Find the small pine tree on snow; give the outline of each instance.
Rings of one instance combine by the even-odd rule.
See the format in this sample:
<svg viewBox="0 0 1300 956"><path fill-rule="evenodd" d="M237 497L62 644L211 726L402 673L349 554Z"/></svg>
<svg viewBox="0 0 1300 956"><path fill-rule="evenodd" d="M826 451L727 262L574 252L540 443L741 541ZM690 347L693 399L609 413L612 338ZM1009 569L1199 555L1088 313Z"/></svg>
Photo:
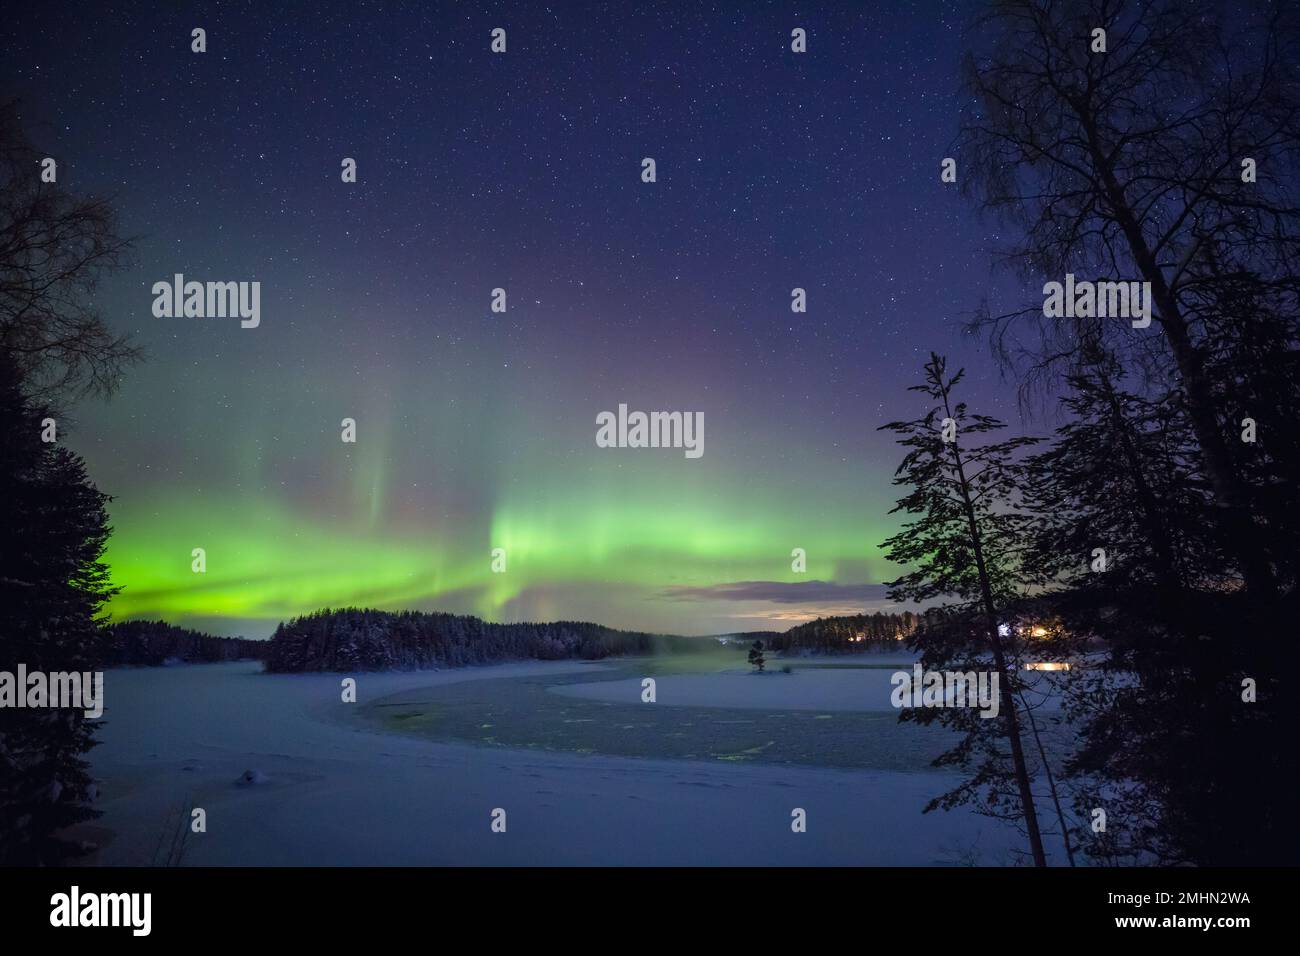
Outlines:
<svg viewBox="0 0 1300 956"><path fill-rule="evenodd" d="M755 640L755 641L748 653L748 662L760 672L763 672L765 667L765 658L763 652L763 644L761 640Z"/></svg>

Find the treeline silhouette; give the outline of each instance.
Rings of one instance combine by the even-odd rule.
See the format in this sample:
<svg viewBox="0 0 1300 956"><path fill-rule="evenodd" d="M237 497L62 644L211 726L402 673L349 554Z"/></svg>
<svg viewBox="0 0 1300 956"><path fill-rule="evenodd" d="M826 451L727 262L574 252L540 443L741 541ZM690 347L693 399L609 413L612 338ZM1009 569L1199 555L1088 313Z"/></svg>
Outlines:
<svg viewBox="0 0 1300 956"><path fill-rule="evenodd" d="M820 618L763 639L768 649L788 653L852 653L870 650L879 651L882 646L896 647L899 640L913 634L920 619L916 613L907 611L900 613L878 613Z"/></svg>
<svg viewBox="0 0 1300 956"><path fill-rule="evenodd" d="M157 621L132 620L110 624L102 628L103 637L97 656L101 666L159 666L168 662L202 663L264 658L268 648L268 641L219 637Z"/></svg>
<svg viewBox="0 0 1300 956"><path fill-rule="evenodd" d="M570 622L497 624L466 615L409 611L393 612L369 609L324 609L279 625L270 641L265 659L268 672L335 671L366 671L455 667L510 660L602 659L611 656L652 653L665 650L693 650L704 645L699 639L617 630L592 623Z"/></svg>

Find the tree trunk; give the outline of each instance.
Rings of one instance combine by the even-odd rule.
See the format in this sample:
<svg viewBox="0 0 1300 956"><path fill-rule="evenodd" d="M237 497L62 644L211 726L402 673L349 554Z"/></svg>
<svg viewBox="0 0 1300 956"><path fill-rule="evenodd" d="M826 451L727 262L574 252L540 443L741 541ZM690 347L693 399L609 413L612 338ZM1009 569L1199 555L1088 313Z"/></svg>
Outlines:
<svg viewBox="0 0 1300 956"><path fill-rule="evenodd" d="M1021 694L1021 699L1025 704L1025 711L1031 733L1042 763L1045 777L1061 831L1062 840L1069 865L1072 867L1076 866L1073 847L1070 840L1068 824L1060 800L1058 790L1038 727L1031 708Z"/></svg>
<svg viewBox="0 0 1300 956"><path fill-rule="evenodd" d="M1248 502L1235 473L1232 456L1221 431L1202 357L1192 342L1189 327L1158 264L1108 160L1095 125L1085 105L1073 104L1087 135L1093 164L1105 197L1144 279L1149 282L1161 325L1166 333L1186 392L1189 417L1202 452L1206 471L1220 507L1219 524L1231 551L1236 555L1245 584L1253 597L1272 604L1278 593L1272 569L1253 543L1254 534L1249 517Z"/></svg>
<svg viewBox="0 0 1300 956"><path fill-rule="evenodd" d="M963 463L955 441L950 446L952 450L980 582L982 604L986 620L986 626L1001 686L1007 690L1004 698L1008 704L1003 711L1012 756L1013 766L1027 829L1032 855L1036 866L1047 866L1028 771L1024 756L1018 719L1016 715L1015 696L1009 691L1012 686L999 633L995 606L983 553L982 536L978 526ZM946 414L952 417L946 384L941 383Z"/></svg>

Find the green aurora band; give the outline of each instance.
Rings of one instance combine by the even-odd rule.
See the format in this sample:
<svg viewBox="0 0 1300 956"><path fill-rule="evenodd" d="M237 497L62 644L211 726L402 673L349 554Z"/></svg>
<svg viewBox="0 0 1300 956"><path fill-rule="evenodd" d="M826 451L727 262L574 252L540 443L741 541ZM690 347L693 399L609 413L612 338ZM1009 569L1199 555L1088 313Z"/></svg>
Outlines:
<svg viewBox="0 0 1300 956"><path fill-rule="evenodd" d="M461 610L492 620L516 619L510 604L531 589L557 585L635 589L651 600L668 588L713 586L723 582L836 580L842 567L858 567L890 530L881 524L847 522L831 515L811 523L787 507L731 508L655 501L593 504L572 498L541 508L505 504L495 509L486 525L455 536L423 533L417 528L376 528L383 484L378 482L369 502L359 502L352 523L323 520L249 496L188 501L174 494L142 506L114 507L115 529L105 559L121 592L111 603L112 618L159 617L169 620L262 622L268 632L275 622L331 605ZM808 554L808 573L793 572L790 554L798 546ZM650 626L658 617L632 614L630 619L606 623L627 627ZM505 549L506 571L492 572L492 549ZM192 548L205 550L206 572L192 571ZM865 565L878 581L888 566L878 559Z"/></svg>

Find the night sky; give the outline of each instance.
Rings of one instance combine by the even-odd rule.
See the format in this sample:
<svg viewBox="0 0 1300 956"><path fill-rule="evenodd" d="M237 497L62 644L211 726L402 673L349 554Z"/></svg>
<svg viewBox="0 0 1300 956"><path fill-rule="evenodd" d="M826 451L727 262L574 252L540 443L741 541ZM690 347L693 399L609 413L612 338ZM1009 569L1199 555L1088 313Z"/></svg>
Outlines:
<svg viewBox="0 0 1300 956"><path fill-rule="evenodd" d="M36 3L4 24L5 94L21 96L30 133L69 189L114 196L124 233L139 237L134 261L99 290L112 327L133 332L149 353L110 402L83 401L62 434L113 501L108 561L123 592L110 607L115 617L157 617L223 634L268 635L280 619L328 605L468 611L496 620L586 619L621 627L696 634L789 626L816 616L888 607L880 583L894 574L878 545L896 526L890 477L902 454L878 425L924 409L910 392L931 349L969 367L967 397L978 410L1016 420L1014 386L1001 381L982 341L961 328L984 297L1009 306L1008 281L990 271L996 231L938 173L956 130L964 4L910 4L467 4L198 4L180 13L152 4ZM178 272L195 281L261 281L261 327L243 330L237 318L154 318L151 285ZM703 411L706 451L597 448L596 415L623 402L634 410ZM808 30L808 53L790 52L792 28ZM790 312L793 287L808 290L808 313ZM507 29L508 52L490 53L492 28ZM358 183L340 181L342 158L358 160ZM507 549L507 573L491 573L492 548ZM192 28L207 30L207 53L190 52ZM344 417L357 420L357 444L339 440ZM508 312L489 311L494 287L507 290ZM207 574L191 573L194 547L207 549ZM656 159L658 182L641 182L642 157ZM807 574L791 572L794 547L807 549Z"/></svg>

